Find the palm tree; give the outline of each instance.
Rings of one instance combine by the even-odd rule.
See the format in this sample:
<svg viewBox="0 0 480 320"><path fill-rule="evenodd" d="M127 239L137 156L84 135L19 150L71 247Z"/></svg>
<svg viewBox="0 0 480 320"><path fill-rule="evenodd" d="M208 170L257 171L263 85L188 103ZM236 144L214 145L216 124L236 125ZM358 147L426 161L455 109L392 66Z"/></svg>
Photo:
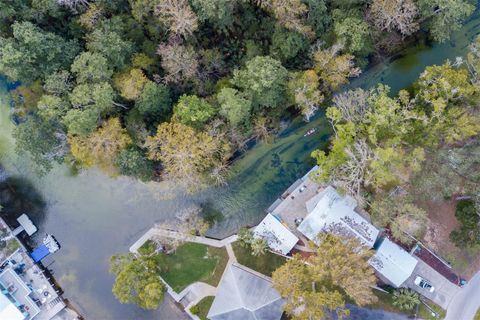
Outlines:
<svg viewBox="0 0 480 320"><path fill-rule="evenodd" d="M419 294L409 289L404 288L400 288L402 289L396 290L393 294L393 305L398 307L402 310L413 310L420 302Z"/></svg>

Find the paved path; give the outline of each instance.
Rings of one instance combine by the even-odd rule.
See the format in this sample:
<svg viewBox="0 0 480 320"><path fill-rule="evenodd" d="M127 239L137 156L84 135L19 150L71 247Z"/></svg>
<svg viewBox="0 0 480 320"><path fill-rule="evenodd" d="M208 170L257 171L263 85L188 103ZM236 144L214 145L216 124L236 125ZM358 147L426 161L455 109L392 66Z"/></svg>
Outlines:
<svg viewBox="0 0 480 320"><path fill-rule="evenodd" d="M131 246L129 250L133 253L136 253L138 249L148 240L155 236L160 236L167 237L175 239L182 239L188 242L192 242L199 243L215 247L223 247L237 240L237 234L224 239L218 240L210 238L195 236L186 236L178 232L164 229L156 227L150 229Z"/></svg>
<svg viewBox="0 0 480 320"><path fill-rule="evenodd" d="M453 297L448 307L446 316L444 320L472 320L474 317L476 312L480 307L480 271Z"/></svg>

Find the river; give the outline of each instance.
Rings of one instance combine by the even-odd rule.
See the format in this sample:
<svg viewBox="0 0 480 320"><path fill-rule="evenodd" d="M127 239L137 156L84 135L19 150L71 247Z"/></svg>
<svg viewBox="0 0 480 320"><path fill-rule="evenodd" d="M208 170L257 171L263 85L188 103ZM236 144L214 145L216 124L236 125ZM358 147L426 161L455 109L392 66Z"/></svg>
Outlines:
<svg viewBox="0 0 480 320"><path fill-rule="evenodd" d="M57 166L47 175L41 178L33 175L29 158L17 156L14 151L14 141L10 134L13 126L9 120L9 112L6 83L0 81L0 161L12 178L1 184L0 201L15 204L5 208L6 214L19 214L23 211L28 211L39 228L41 235L47 232L54 234L62 246L61 250L44 261L75 307L88 319L162 319L161 310L146 312L132 305L123 305L117 302L111 293L113 278L108 272L108 261L112 254L126 252L128 248L138 237L155 223L167 220L178 210L193 203L202 204L221 212L223 219L210 229L209 236L222 237L233 233L242 225L253 225L263 218L265 209L294 181L303 175L314 164L309 155L314 149L325 146L330 133L329 126L321 112L308 124L296 118L277 136L272 144L259 143L233 164L231 180L227 187L211 189L193 195L184 193L165 183L142 183L126 177L110 178L95 169L85 170L74 176L66 166ZM446 58L453 59L466 53L468 45L480 31L480 18L478 13L459 31L454 34L450 42L431 46L420 44L410 48L394 59L375 66L353 81L350 87L369 87L379 82L389 85L393 92L410 85L427 65L442 63ZM311 127L319 127L319 132L307 139L302 136Z"/></svg>

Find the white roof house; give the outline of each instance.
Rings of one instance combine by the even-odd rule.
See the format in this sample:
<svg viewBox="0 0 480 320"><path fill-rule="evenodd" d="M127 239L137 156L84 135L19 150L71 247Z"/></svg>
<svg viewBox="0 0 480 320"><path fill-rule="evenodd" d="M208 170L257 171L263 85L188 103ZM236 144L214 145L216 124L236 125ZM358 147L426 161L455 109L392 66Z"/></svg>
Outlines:
<svg viewBox="0 0 480 320"><path fill-rule="evenodd" d="M25 317L19 309L2 293L0 293L0 319L17 320L23 320L26 318Z"/></svg>
<svg viewBox="0 0 480 320"><path fill-rule="evenodd" d="M268 278L257 275L243 268L242 266L231 264L226 270L218 287L215 298L209 311L207 317L212 320L236 320L240 319L245 320L280 320L283 313L283 306L285 302L274 288Z"/></svg>
<svg viewBox="0 0 480 320"><path fill-rule="evenodd" d="M369 259L369 264L374 268L387 280L397 287L401 286L413 272L418 261L406 251L388 239L386 237L377 250L374 256Z"/></svg>
<svg viewBox="0 0 480 320"><path fill-rule="evenodd" d="M290 230L279 221L276 217L269 213L265 217L255 228L253 233L255 237L260 237L265 239L271 249L285 255L289 253L293 248L299 240Z"/></svg>
<svg viewBox="0 0 480 320"><path fill-rule="evenodd" d="M351 237L357 237L365 246L373 247L379 233L378 229L353 210L357 205L356 201L349 196L345 197L340 196L334 188L329 186L306 203L308 214L297 229L309 239L315 241L319 233L324 232L329 232Z"/></svg>

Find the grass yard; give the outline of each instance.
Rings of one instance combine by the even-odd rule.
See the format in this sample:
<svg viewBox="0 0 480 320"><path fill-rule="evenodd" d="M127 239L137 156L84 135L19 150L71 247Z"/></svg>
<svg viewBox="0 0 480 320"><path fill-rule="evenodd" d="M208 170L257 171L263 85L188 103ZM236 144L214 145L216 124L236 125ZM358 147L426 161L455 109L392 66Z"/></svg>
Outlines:
<svg viewBox="0 0 480 320"><path fill-rule="evenodd" d="M178 293L191 284L195 282L200 281L210 284L213 286L217 286L220 280L222 274L228 261L228 255L225 248L218 248L196 243L188 242L178 247L174 254L167 255L163 253L158 254L157 257L159 264L163 270L160 274L163 279Z"/></svg>
<svg viewBox="0 0 480 320"><path fill-rule="evenodd" d="M478 309L474 318L474 320L480 320L480 308L479 311Z"/></svg>
<svg viewBox="0 0 480 320"><path fill-rule="evenodd" d="M383 310L395 313L404 314L412 317L415 316L415 310L410 311L402 310L397 307L393 305L393 294L385 293L374 289L374 294L378 297L378 301L374 304L367 306L368 308L377 309L383 309ZM445 315L445 311L441 307L431 302L426 303L440 316L438 317L432 316L431 311L422 303L419 305L417 318L418 317L425 320L433 320L444 319Z"/></svg>
<svg viewBox="0 0 480 320"><path fill-rule="evenodd" d="M212 304L215 297L213 296L208 296L199 301L199 303L194 306L190 308L190 312L195 315L196 315L202 320L208 320L207 317L208 312Z"/></svg>
<svg viewBox="0 0 480 320"><path fill-rule="evenodd" d="M286 258L270 252L267 252L266 254L258 256L253 256L249 247L242 247L238 241L232 244L234 252L238 262L243 265L254 270L270 277L275 270L286 262Z"/></svg>

